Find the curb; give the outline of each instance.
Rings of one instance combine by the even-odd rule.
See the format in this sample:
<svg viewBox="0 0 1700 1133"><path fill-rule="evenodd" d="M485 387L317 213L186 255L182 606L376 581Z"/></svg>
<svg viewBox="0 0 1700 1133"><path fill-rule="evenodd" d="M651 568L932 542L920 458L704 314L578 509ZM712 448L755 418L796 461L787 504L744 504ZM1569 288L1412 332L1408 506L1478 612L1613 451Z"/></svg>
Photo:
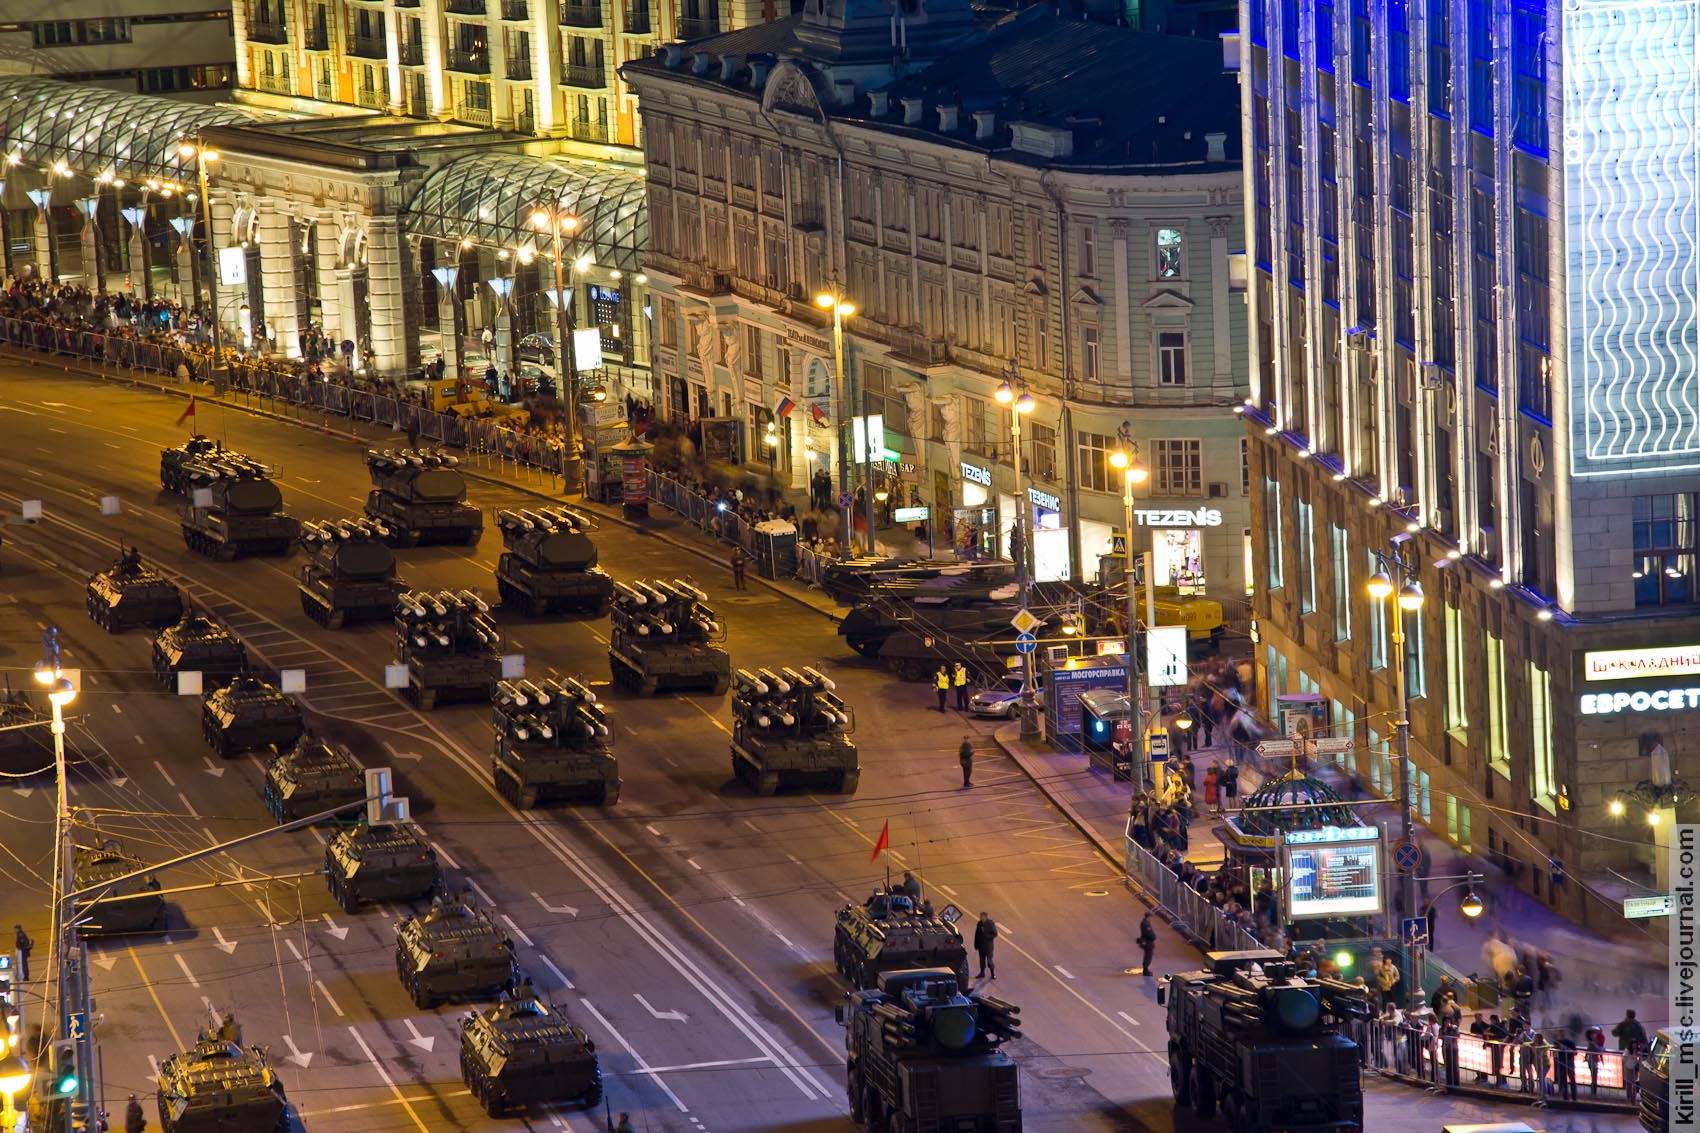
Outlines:
<svg viewBox="0 0 1700 1133"><path fill-rule="evenodd" d="M1104 839L1074 808L1071 804L1052 792L1028 763L1028 756L1017 751L1011 743L1013 737L1018 735L1019 723L1004 724L993 732L993 737L1001 749L1022 771L1039 791L1060 810L1074 827L1089 840L1100 855L1119 871L1124 871L1124 881L1154 908L1158 907L1156 901L1132 878L1125 875L1126 863L1113 844Z"/></svg>
<svg viewBox="0 0 1700 1133"><path fill-rule="evenodd" d="M1531 1094L1482 1088L1469 1084L1445 1087L1425 1078L1380 1067L1364 1067L1364 1071L1390 1082L1422 1089L1437 1096L1464 1097L1506 1105L1560 1112L1635 1115L1639 1106L1608 1099L1563 1101L1550 1097L1543 1101ZM1460 1073L1474 1073L1465 1068Z"/></svg>

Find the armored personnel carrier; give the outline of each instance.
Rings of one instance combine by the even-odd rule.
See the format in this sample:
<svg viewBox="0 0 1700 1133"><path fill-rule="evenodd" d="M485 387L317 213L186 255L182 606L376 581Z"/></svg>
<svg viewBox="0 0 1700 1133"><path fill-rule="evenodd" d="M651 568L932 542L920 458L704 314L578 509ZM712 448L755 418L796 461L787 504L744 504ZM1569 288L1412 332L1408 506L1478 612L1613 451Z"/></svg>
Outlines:
<svg viewBox="0 0 1700 1133"><path fill-rule="evenodd" d="M363 770L345 745L326 742L307 732L269 763L265 773L264 796L267 809L280 824L302 818L364 799L366 794ZM356 812L348 812L347 818L357 818Z"/></svg>
<svg viewBox="0 0 1700 1133"><path fill-rule="evenodd" d="M1168 976L1159 989L1159 1003L1167 1006L1168 1056L1171 1086L1177 1106L1190 1104L1197 1118L1208 1121L1219 1108L1232 1133L1319 1133L1362 1129L1363 1107L1358 1048L1346 1032L1348 1022L1370 1017L1367 990L1342 981L1300 977L1295 963L1276 950L1208 952L1206 969Z"/></svg>
<svg viewBox="0 0 1700 1133"><path fill-rule="evenodd" d="M457 467L457 458L437 450L405 449L397 450L366 450L366 461L374 488L368 495L365 514L385 527L392 546L405 547L426 543L456 543L469 546L476 545L483 529L483 512L465 503L467 483Z"/></svg>
<svg viewBox="0 0 1700 1133"><path fill-rule="evenodd" d="M183 599L176 586L157 573L143 566L138 551L133 547L122 553L109 570L91 576L87 584L86 606L88 614L95 623L110 632L117 632L137 626L164 627L180 619L184 611Z"/></svg>
<svg viewBox="0 0 1700 1133"><path fill-rule="evenodd" d="M501 1117L513 1108L575 1100L592 1109L602 1100L602 1080L593 1042L556 1007L544 1003L524 988L521 995L465 1017L461 1030L460 1061L462 1080L490 1117Z"/></svg>
<svg viewBox="0 0 1700 1133"><path fill-rule="evenodd" d="M839 972L857 989L876 987L881 973L914 968L945 968L955 973L962 988L969 985L968 960L962 937L955 927L917 905L903 893L876 891L862 905L848 904L837 911L834 938L834 957Z"/></svg>
<svg viewBox="0 0 1700 1133"><path fill-rule="evenodd" d="M172 1055L158 1065L158 1105L162 1130L167 1133L283 1133L290 1128L284 1086L272 1069L266 1049L258 1045L243 1047L239 1042L203 1031L192 1049Z"/></svg>
<svg viewBox="0 0 1700 1133"><path fill-rule="evenodd" d="M51 753L43 739L46 728L28 726L46 724L49 714L36 704L27 691L6 688L0 692L0 771L15 775L40 771L51 766Z"/></svg>
<svg viewBox="0 0 1700 1133"><path fill-rule="evenodd" d="M153 875L142 875L117 883L88 902L79 902L77 913L79 931L85 935L103 935L146 931L162 926L164 919L165 905L159 881ZM114 843L108 842L98 846L76 846L73 850L73 871L77 890L103 886L108 882L146 868L147 862L122 852Z"/></svg>
<svg viewBox="0 0 1700 1133"><path fill-rule="evenodd" d="M858 750L849 736L854 722L849 708L833 693L834 683L818 671L807 666L799 672L786 667L779 672L737 670L732 703L734 719L731 746L733 775L759 795L772 795L779 786L819 785L841 793L855 793L860 782Z"/></svg>
<svg viewBox="0 0 1700 1133"><path fill-rule="evenodd" d="M208 691L223 687L246 667L246 654L242 642L221 624L197 614L187 616L160 631L152 642L153 669L160 680L168 689L175 689L179 672L196 671L202 673L202 689Z"/></svg>
<svg viewBox="0 0 1700 1133"><path fill-rule="evenodd" d="M499 557L496 573L498 588L503 604L535 618L554 612L587 613L598 617L606 613L613 593L613 580L597 567L598 551L587 532L594 527L586 518L562 506L522 510L504 510L496 517L507 551Z"/></svg>
<svg viewBox="0 0 1700 1133"><path fill-rule="evenodd" d="M396 597L406 586L396 575L395 557L386 542L390 537L389 528L376 521L362 518L322 523L304 523L299 538L311 559L302 567L298 587L303 611L325 628L338 629L348 622L386 619L394 614Z"/></svg>
<svg viewBox="0 0 1700 1133"><path fill-rule="evenodd" d="M402 982L417 1007L427 1010L442 999L491 997L518 987L519 977L512 948L505 932L494 924L488 914L460 898L448 900L438 898L424 917L404 916L397 925L396 966Z"/></svg>
<svg viewBox="0 0 1700 1133"><path fill-rule="evenodd" d="M994 1133L1019 1133L1021 1126L1018 1068L999 1045L1020 1036L1018 1008L999 999L964 993L955 972L941 968L884 972L874 989L854 991L836 1013L847 1029L847 1089L851 1119L873 1130L918 1130L969 1129Z"/></svg>
<svg viewBox="0 0 1700 1133"><path fill-rule="evenodd" d="M591 690L575 679L560 681L501 681L493 696L495 739L492 772L499 793L522 810L556 798L579 798L604 806L618 801L621 783L604 710Z"/></svg>
<svg viewBox="0 0 1700 1133"><path fill-rule="evenodd" d="M731 670L729 655L715 643L724 639L724 630L715 620L704 593L684 580L616 583L612 601L609 655L614 684L647 697L660 690L704 689L715 695L723 694L729 686Z"/></svg>
<svg viewBox="0 0 1700 1133"><path fill-rule="evenodd" d="M410 901L429 897L442 881L436 852L417 825L407 822L372 825L364 821L336 832L326 846L327 881L330 892L345 912L353 913L363 904L395 900Z"/></svg>
<svg viewBox="0 0 1700 1133"><path fill-rule="evenodd" d="M862 555L834 562L823 570L820 581L821 588L841 606L851 606L867 601L875 595L905 595L922 591L938 592L961 588L985 592L992 588L1012 586L1016 580L1014 567L1010 563L998 561L973 563L952 559L933 559Z"/></svg>
<svg viewBox="0 0 1700 1133"><path fill-rule="evenodd" d="M297 702L265 681L253 676L238 676L227 685L204 696L202 707L202 730L205 741L221 756L227 757L249 751L273 747L281 749L294 742L303 731L303 714Z"/></svg>
<svg viewBox="0 0 1700 1133"><path fill-rule="evenodd" d="M209 462L229 464L269 476L271 471L259 462L233 450L224 449L222 442L197 434L185 444L162 450L160 461L160 478L162 487L167 491L184 496L189 496L193 488L192 469Z"/></svg>
<svg viewBox="0 0 1700 1133"><path fill-rule="evenodd" d="M297 521L284 513L281 492L265 467L208 458L185 465L192 495L203 487L211 493L211 506L201 507L192 503L182 508L180 525L186 545L195 552L220 561L230 561L242 554L287 554L298 530Z"/></svg>
<svg viewBox="0 0 1700 1133"><path fill-rule="evenodd" d="M488 700L501 674L501 635L483 600L470 591L442 592L407 591L396 600L397 663L407 665L409 682L405 692L409 700L428 711L440 701L452 699Z"/></svg>

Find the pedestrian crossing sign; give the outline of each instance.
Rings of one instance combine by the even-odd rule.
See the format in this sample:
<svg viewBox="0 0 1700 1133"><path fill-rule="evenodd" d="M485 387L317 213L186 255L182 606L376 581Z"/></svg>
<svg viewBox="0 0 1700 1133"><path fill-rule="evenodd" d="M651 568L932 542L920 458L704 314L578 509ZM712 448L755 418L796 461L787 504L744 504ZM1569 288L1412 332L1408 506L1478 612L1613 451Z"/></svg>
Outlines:
<svg viewBox="0 0 1700 1133"><path fill-rule="evenodd" d="M1128 545L1127 532L1119 531L1112 531L1110 557L1125 558L1128 554Z"/></svg>

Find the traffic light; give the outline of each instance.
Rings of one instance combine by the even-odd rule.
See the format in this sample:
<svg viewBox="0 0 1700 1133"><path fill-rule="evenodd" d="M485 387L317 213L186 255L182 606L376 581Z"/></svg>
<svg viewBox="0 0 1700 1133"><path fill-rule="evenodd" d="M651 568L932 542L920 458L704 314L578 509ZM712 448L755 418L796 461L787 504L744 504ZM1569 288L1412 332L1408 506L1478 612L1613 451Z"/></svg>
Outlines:
<svg viewBox="0 0 1700 1133"><path fill-rule="evenodd" d="M69 1096L77 1093L80 1088L80 1079L76 1058L76 1043L71 1040L62 1040L54 1043L52 1050L51 1082L54 1093L59 1096Z"/></svg>

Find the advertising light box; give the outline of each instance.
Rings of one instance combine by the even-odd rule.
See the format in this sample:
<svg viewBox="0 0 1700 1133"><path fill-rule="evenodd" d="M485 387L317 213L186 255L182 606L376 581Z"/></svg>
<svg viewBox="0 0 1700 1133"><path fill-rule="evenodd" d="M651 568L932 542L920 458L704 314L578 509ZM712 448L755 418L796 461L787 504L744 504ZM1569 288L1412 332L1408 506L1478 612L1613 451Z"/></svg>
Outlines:
<svg viewBox="0 0 1700 1133"><path fill-rule="evenodd" d="M1282 847L1283 868L1287 879L1288 919L1297 920L1376 915L1383 913L1382 846L1380 831L1372 827L1347 829L1329 827L1321 830L1288 832Z"/></svg>

